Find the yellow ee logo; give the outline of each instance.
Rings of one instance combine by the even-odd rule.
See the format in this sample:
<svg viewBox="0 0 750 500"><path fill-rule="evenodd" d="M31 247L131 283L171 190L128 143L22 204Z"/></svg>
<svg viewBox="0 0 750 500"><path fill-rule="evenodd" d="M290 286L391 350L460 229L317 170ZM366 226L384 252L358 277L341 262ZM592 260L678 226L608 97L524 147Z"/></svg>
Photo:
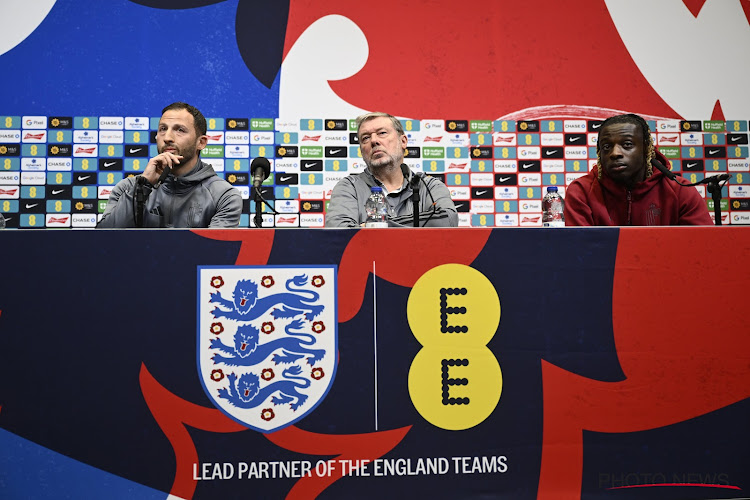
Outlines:
<svg viewBox="0 0 750 500"><path fill-rule="evenodd" d="M408 297L407 316L411 331L423 347L414 358L408 376L409 393L414 406L423 418L439 428L450 430L464 430L476 426L490 416L498 404L502 390L502 374L498 361L487 345L497 331L501 310L498 295L492 283L479 271L461 264L446 264L432 269L419 278Z"/></svg>

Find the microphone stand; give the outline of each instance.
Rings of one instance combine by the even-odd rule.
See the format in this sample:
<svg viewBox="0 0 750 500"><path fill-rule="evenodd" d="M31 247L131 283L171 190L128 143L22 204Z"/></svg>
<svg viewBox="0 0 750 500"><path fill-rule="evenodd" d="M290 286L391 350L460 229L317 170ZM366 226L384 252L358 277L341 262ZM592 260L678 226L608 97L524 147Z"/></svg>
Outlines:
<svg viewBox="0 0 750 500"><path fill-rule="evenodd" d="M415 174L414 174L411 181L412 193L411 198L413 206L413 227L419 227L419 204L420 200L419 189L419 177Z"/></svg>
<svg viewBox="0 0 750 500"><path fill-rule="evenodd" d="M720 176L713 176L703 179L707 185L708 192L711 193L714 205L715 225L718 226L722 225L721 216L721 196L722 186L718 185L721 180Z"/></svg>
<svg viewBox="0 0 750 500"><path fill-rule="evenodd" d="M261 195L260 190L260 185L253 186L253 197L255 204L255 214L254 219L255 227L260 228L262 227L262 205L264 202Z"/></svg>
<svg viewBox="0 0 750 500"><path fill-rule="evenodd" d="M136 228L143 228L143 215L145 200L144 185L146 181L142 176L136 176L136 180L134 202L135 206L134 209L134 222Z"/></svg>
<svg viewBox="0 0 750 500"><path fill-rule="evenodd" d="M707 177L694 183L684 184L676 179L677 176L656 159L652 159L651 163L667 177L681 186L686 187L695 186L701 184L706 184L708 192L711 193L714 205L715 225L719 226L722 225L721 218L721 191L724 186L720 184L723 180L725 184L731 178L731 174L721 174Z"/></svg>

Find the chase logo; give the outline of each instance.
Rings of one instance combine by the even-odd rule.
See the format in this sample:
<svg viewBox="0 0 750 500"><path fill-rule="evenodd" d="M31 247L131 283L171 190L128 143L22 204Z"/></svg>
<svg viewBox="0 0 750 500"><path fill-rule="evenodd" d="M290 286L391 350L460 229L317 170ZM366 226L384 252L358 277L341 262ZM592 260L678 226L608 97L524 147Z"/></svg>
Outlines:
<svg viewBox="0 0 750 500"><path fill-rule="evenodd" d="M198 267L198 371L204 390L215 406L235 421L260 432L272 432L286 427L309 415L325 397L335 378L337 345L336 284L336 267L238 267Z"/></svg>
<svg viewBox="0 0 750 500"><path fill-rule="evenodd" d="M2 130L0 133L0 141L9 142L21 142L21 135L19 130Z"/></svg>
<svg viewBox="0 0 750 500"><path fill-rule="evenodd" d="M249 144L250 140L249 132L226 132L224 136L224 142L227 144Z"/></svg>
<svg viewBox="0 0 750 500"><path fill-rule="evenodd" d="M124 125L124 117L99 117L99 128L102 129L119 130L123 129Z"/></svg>

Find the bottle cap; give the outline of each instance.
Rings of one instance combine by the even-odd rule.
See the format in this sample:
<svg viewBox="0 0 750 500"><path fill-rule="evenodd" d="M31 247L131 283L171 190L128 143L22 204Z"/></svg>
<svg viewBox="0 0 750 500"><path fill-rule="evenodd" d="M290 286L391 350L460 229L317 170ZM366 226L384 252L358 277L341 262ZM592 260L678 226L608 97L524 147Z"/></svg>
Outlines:
<svg viewBox="0 0 750 500"><path fill-rule="evenodd" d="M547 192L558 192L558 190L557 186L548 186L547 188Z"/></svg>
<svg viewBox="0 0 750 500"><path fill-rule="evenodd" d="M382 193L382 187L378 186L372 186L371 188L371 192L374 193Z"/></svg>

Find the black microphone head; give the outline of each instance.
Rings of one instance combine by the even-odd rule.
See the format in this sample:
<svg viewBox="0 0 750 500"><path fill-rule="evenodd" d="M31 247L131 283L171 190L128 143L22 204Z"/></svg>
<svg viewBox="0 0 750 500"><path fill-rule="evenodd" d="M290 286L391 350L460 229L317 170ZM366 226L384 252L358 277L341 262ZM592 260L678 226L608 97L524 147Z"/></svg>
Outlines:
<svg viewBox="0 0 750 500"><path fill-rule="evenodd" d="M255 173L258 168L263 169L263 178L264 180L270 176L271 170L270 163L268 159L264 157L257 157L252 161L251 166L251 172Z"/></svg>
<svg viewBox="0 0 750 500"><path fill-rule="evenodd" d="M402 173L405 179L409 179L410 171L410 170L406 164L404 163L403 162L400 166Z"/></svg>
<svg viewBox="0 0 750 500"><path fill-rule="evenodd" d="M658 160L658 159L654 158L651 160L651 164L664 174L668 178L672 180L676 180L676 175L664 165Z"/></svg>

